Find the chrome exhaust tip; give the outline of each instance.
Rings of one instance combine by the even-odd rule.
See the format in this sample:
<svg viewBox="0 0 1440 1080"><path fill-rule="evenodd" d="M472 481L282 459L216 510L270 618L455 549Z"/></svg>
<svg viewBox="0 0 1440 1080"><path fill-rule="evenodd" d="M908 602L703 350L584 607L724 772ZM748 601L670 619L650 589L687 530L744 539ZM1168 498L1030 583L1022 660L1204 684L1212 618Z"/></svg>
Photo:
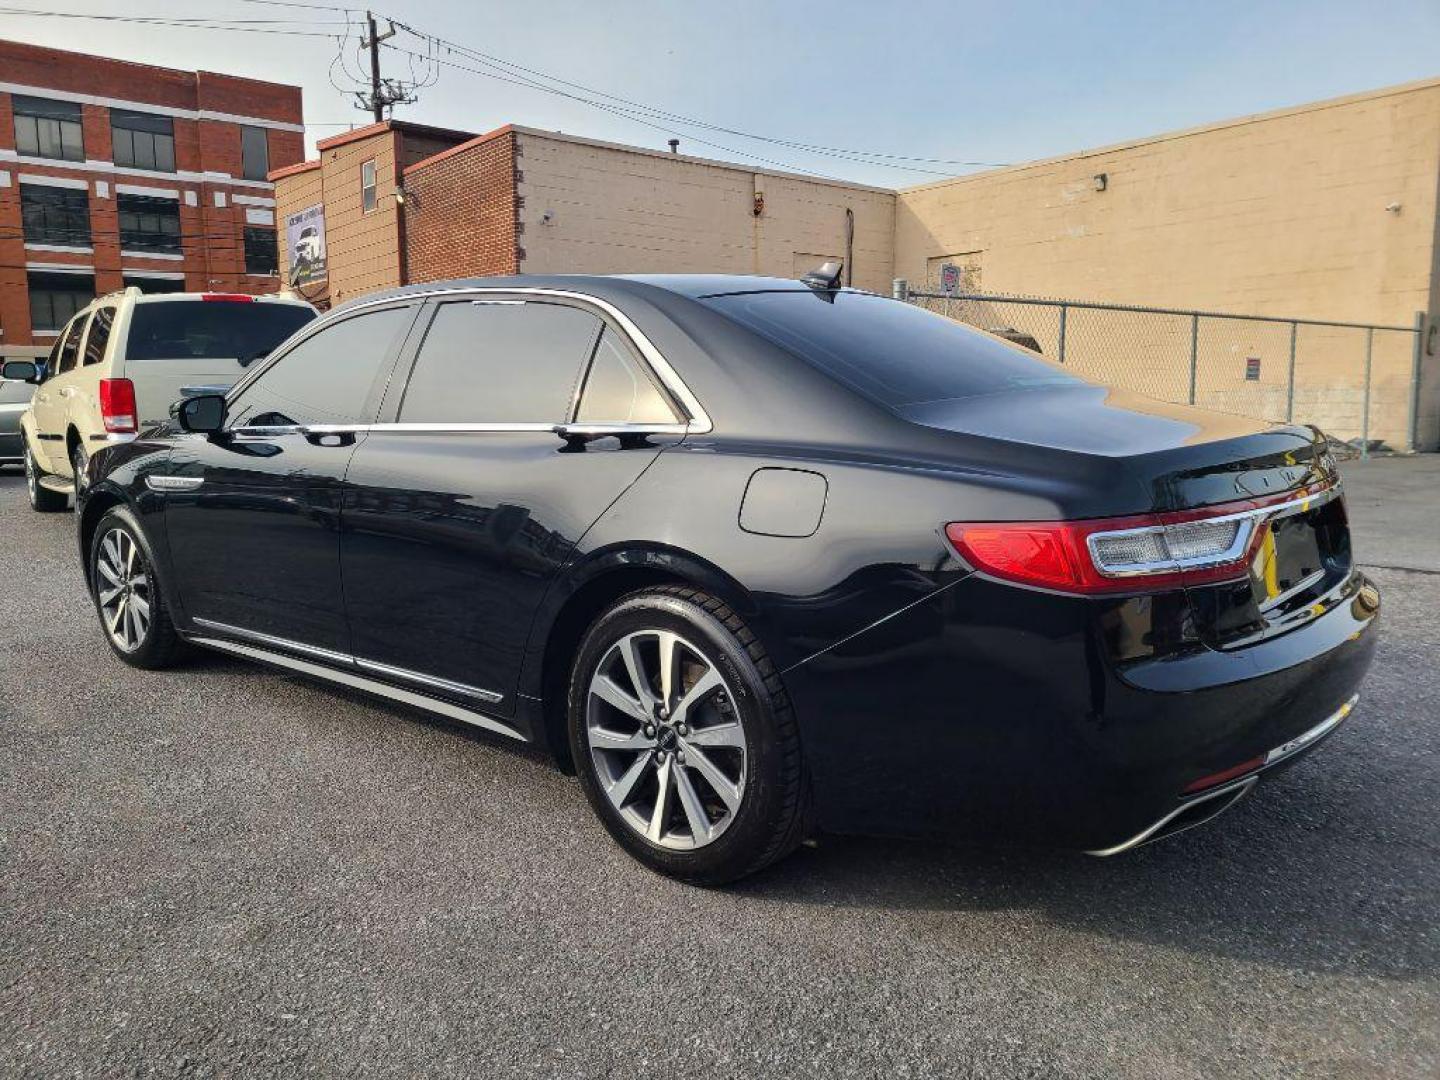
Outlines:
<svg viewBox="0 0 1440 1080"><path fill-rule="evenodd" d="M1143 831L1115 846L1085 852L1096 857L1109 857L1184 831L1210 821L1235 805L1258 783L1260 776L1256 774L1193 797L1163 816Z"/></svg>

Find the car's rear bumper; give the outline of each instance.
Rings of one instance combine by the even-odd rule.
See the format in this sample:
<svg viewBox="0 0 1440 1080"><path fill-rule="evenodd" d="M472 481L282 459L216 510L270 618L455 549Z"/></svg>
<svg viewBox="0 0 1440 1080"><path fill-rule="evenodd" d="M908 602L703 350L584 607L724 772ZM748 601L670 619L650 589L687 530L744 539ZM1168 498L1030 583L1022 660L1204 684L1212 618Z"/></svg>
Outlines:
<svg viewBox="0 0 1440 1080"><path fill-rule="evenodd" d="M1167 831L1161 820L1253 782L1252 769L1200 793L1187 795L1187 787L1287 745L1338 713L1352 700L1373 655L1379 596L1358 572L1331 595L1329 609L1308 624L1269 641L1229 652L1197 647L1131 663L1115 663L1107 653L1100 610L1081 601L1032 597L1016 602L1007 587L970 578L886 622L882 632L868 632L787 672L822 825L840 831L1008 838L1098 852L1119 850ZM1318 745L1333 726L1264 768L1278 768ZM1036 619L1042 606L1054 618Z"/></svg>

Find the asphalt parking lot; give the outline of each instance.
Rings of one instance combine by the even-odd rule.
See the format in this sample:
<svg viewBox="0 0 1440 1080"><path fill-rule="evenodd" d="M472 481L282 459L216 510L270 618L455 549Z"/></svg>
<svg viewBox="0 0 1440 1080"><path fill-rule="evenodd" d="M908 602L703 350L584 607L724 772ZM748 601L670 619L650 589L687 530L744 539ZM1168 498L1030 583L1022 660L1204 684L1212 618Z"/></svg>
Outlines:
<svg viewBox="0 0 1440 1080"><path fill-rule="evenodd" d="M699 891L650 875L606 840L573 781L484 735L216 655L164 674L130 671L109 656L81 585L68 515L32 515L18 474L0 473L0 601L7 616L0 671L0 1075L54 1075L887 1076L1437 1076L1440 1062L1440 456L1355 463L1347 469L1358 556L1385 591L1387 627L1358 711L1322 750L1275 779L1215 825L1110 861L1057 853L828 838L760 876L725 891Z"/></svg>

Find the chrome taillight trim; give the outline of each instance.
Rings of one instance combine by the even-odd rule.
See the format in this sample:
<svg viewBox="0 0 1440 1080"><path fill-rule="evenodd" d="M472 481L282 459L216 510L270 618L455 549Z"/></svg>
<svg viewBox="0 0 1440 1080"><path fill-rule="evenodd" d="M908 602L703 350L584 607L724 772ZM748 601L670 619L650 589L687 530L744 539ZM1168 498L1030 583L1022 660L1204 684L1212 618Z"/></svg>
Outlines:
<svg viewBox="0 0 1440 1080"><path fill-rule="evenodd" d="M1199 518L1194 521L1091 533L1086 538L1088 552L1097 573L1109 578L1127 578L1211 568L1236 562L1243 557L1258 527L1266 522L1304 512L1327 503L1341 494L1342 486L1338 478L1332 485L1320 491L1281 503L1230 514ZM1161 535L1192 525L1211 525L1224 524L1232 521L1241 523L1233 541L1224 551L1214 555L1152 563L1108 565L1103 561L1097 548L1099 541L1136 536Z"/></svg>

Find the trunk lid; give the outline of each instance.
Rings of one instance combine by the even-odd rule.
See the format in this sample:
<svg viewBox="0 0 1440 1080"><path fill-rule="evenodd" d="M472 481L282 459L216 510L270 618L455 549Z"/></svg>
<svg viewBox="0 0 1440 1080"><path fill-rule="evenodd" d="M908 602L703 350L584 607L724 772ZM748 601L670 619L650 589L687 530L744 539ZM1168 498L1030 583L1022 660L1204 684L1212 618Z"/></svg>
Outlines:
<svg viewBox="0 0 1440 1080"><path fill-rule="evenodd" d="M1348 579L1352 570L1349 532L1338 472L1323 435L1311 427L1277 425L1159 401L1097 385L1069 385L907 406L899 410L911 421L962 434L1083 455L1120 464L1133 481L1108 514L1162 513L1236 504L1236 510L1255 508L1260 541L1246 576L1225 583L1186 586L1198 638L1217 650L1243 647L1305 624L1329 609L1321 600Z"/></svg>

